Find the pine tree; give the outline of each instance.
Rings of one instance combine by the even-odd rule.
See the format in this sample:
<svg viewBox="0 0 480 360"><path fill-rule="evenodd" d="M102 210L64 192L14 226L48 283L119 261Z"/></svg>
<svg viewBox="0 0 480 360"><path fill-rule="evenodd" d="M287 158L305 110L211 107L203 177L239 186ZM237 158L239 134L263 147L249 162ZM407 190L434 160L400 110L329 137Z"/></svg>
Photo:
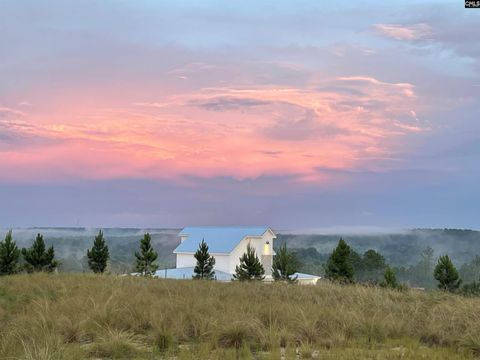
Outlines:
<svg viewBox="0 0 480 360"><path fill-rule="evenodd" d="M154 263L157 260L158 256L157 252L155 252L151 244L151 237L149 233L145 233L143 239L140 240L140 253L135 252L136 262L136 271L140 272L143 276L150 276L154 274L158 268L158 265Z"/></svg>
<svg viewBox="0 0 480 360"><path fill-rule="evenodd" d="M381 284L382 287L397 289L399 286L397 281L396 276L393 270L390 266L387 266L384 273L384 280Z"/></svg>
<svg viewBox="0 0 480 360"><path fill-rule="evenodd" d="M451 292L455 292L460 286L462 281L459 277L457 269L455 268L448 255L444 255L439 257L437 264L434 270L434 276L438 283L438 288L447 291Z"/></svg>
<svg viewBox="0 0 480 360"><path fill-rule="evenodd" d="M339 282L344 283L352 283L354 278L354 272L353 267L349 258L350 258L351 249L341 237L337 246L333 251L327 261L325 272L326 277L330 280Z"/></svg>
<svg viewBox="0 0 480 360"><path fill-rule="evenodd" d="M37 234L35 241L29 249L23 248L22 250L22 254L26 263L25 266L27 272L37 272L41 271L52 272L58 267L59 263L55 260L55 256L54 249L53 245L46 250L44 239L43 241L43 235Z"/></svg>
<svg viewBox="0 0 480 360"><path fill-rule="evenodd" d="M88 265L91 270L95 273L103 273L106 269L109 258L109 250L104 238L102 230L99 230L98 236L95 236L94 242L92 248L87 250Z"/></svg>
<svg viewBox="0 0 480 360"><path fill-rule="evenodd" d="M298 276L292 277L298 270L298 261L294 253L287 250L286 242L284 243L277 252L274 258L272 268L272 274L275 281L296 281L297 277Z"/></svg>
<svg viewBox="0 0 480 360"><path fill-rule="evenodd" d="M240 258L240 265L236 265L235 273L233 276L234 279L242 281L255 280L263 280L265 272L264 268L256 254L254 249L249 243L247 246L247 251Z"/></svg>
<svg viewBox="0 0 480 360"><path fill-rule="evenodd" d="M202 241L199 245L199 247L194 256L197 261L194 271L195 275L193 277L196 279L209 279L209 280L214 278L215 272L213 268L215 264L215 258L209 254L208 247L203 238Z"/></svg>
<svg viewBox="0 0 480 360"><path fill-rule="evenodd" d="M20 251L15 243L12 238L12 231L10 230L6 235L4 241L0 242L0 275L10 275L16 273L18 270L18 263L20 255Z"/></svg>

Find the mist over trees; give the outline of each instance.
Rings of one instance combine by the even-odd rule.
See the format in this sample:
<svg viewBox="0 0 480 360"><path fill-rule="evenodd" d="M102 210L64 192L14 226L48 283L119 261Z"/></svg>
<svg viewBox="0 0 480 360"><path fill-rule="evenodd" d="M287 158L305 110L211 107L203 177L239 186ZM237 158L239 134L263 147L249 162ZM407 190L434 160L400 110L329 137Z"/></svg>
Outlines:
<svg viewBox="0 0 480 360"><path fill-rule="evenodd" d="M435 254L448 254L454 263L461 264L470 262L476 255L480 255L480 231L451 229L415 229L380 233L371 233L327 234L291 234L279 232L276 242L281 243L286 242L290 249L302 249L313 248L317 250L319 254L328 255L337 244L340 237L348 240L348 244L356 251L361 254L370 249L374 249L385 257L386 261L394 266L407 266L414 265L419 262L421 252L428 247L434 249Z"/></svg>
<svg viewBox="0 0 480 360"><path fill-rule="evenodd" d="M372 250L381 255L395 273L398 282L414 287L433 289L437 288L437 282L433 276L436 259L441 254L448 254L451 260L459 266L458 271L465 284L480 280L480 232L471 230L439 229L418 229L389 234L353 234L346 237L348 244L352 248L351 259L355 274L353 279L358 282L379 282L383 281L382 261L374 262L368 261L366 266L361 262L367 251ZM302 261L298 271L325 276L325 267L328 257L337 244L340 237L336 235L298 234L278 234L277 243L286 242L291 250L295 252ZM373 263L378 265L372 267Z"/></svg>
<svg viewBox="0 0 480 360"><path fill-rule="evenodd" d="M459 270L460 277L467 283L480 281L480 256L476 255L474 259L467 263L462 264Z"/></svg>
<svg viewBox="0 0 480 360"><path fill-rule="evenodd" d="M384 258L385 263L392 268L399 284L428 289L437 289L437 282L432 274L439 255L447 254L456 266L464 285L457 290L475 292L480 282L480 232L471 230L433 229L417 229L385 234L350 234L344 237L351 249L351 260L354 265L354 282L382 283L385 271L380 256ZM125 229L107 228L103 230L109 250L108 271L114 274L127 273L131 272L136 263L135 253L139 247L139 240L147 231L151 236L151 243L158 255L156 262L160 268L175 267L175 258L173 251L179 242L178 235L179 229ZM64 272L89 272L87 252L92 246L92 238L98 234L99 229L79 228L47 228L33 229L13 229L12 238L18 248L30 248L38 232L42 233L46 249L53 245L55 258L58 262L58 270ZM330 254L337 245L340 235L290 234L279 231L274 246L277 253L282 244L287 244L289 251L295 254L299 262L297 271L325 277L325 267ZM20 256L17 270L24 271L25 260ZM3 242L8 229L1 234Z"/></svg>
<svg viewBox="0 0 480 360"><path fill-rule="evenodd" d="M295 282L294 272L303 272L321 275L327 279L344 284L357 283L402 290L408 287L418 287L428 289L439 289L468 296L480 296L480 255L472 251L468 252L469 261L462 263L456 268L450 254L438 256L438 251L428 245L420 250L416 247L410 247L418 251L410 254L411 263L398 266L390 260L397 258L390 252L384 253L378 249L385 248L385 244L378 242L375 247L365 249L358 245L358 236L352 236L353 240L340 238L328 253L321 252L325 244L315 247L311 241L306 241L303 235L295 236L278 234L275 249L276 253L272 265L272 275L275 280ZM0 242L0 275L10 275L19 272L55 272L65 259L73 258L81 264L83 271L88 267L99 273L105 271L111 253L102 230L98 231L92 247L84 250L83 256L74 255L71 248L66 251L66 238L48 238L49 246L45 243L43 234L37 233L33 242L31 242L32 231L20 230L19 243L29 245L20 250L16 236L11 230L6 232L4 240ZM114 234L118 243L113 242L115 250L112 257L114 273L123 267L122 273L131 273L131 262L136 262L136 269L144 275L153 275L158 267L156 262L165 253L154 250L154 241L149 232L145 232L140 242L140 252L132 250L130 243L130 234L135 234L135 245L138 246L138 229L108 229ZM246 252L241 257L233 277L238 280L262 280L265 276L265 270L254 249L249 245ZM196 278L212 279L214 275L214 258L208 253L208 246L203 240L196 253L197 265L195 269ZM460 234L463 241L458 241L452 248L460 249L467 244L474 249L480 238L480 232L447 230L447 235ZM164 249L170 247L167 254L171 253L178 243L177 230L160 230L160 239L165 241L155 243L155 248ZM287 248L286 239L292 243L310 245L303 248ZM62 261L58 261L53 243L59 244ZM72 246L84 243L75 236L71 237ZM438 230L422 230L422 232L441 234ZM363 246L370 243L364 240ZM53 229L57 233L61 230ZM80 231L75 229L74 234Z"/></svg>
<svg viewBox="0 0 480 360"><path fill-rule="evenodd" d="M434 249L428 246L420 252L420 260L415 265L405 266L400 266L395 268L397 274L399 279L414 285L417 286L431 289L436 286L436 282L433 276L433 272L435 264L435 254Z"/></svg>

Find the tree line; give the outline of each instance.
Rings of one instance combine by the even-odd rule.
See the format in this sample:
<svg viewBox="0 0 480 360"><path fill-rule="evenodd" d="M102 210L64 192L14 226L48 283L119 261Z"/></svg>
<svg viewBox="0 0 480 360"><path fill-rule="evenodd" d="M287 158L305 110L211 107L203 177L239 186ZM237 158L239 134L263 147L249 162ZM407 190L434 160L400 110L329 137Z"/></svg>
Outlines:
<svg viewBox="0 0 480 360"><path fill-rule="evenodd" d="M329 256L325 265L325 277L329 280L343 284L362 283L368 283L388 288L401 289L407 287L397 281L396 271L386 263L384 257L373 249L367 251L361 256L357 253L341 238L337 245ZM28 273L37 272L55 272L60 263L55 258L55 253L53 245L47 248L42 234L38 233L31 247L19 249L13 239L12 231L8 231L4 240L0 242L0 275L9 275L24 271ZM450 292L459 292L470 295L480 295L480 281L473 281L462 286L462 281L458 271L447 254L439 257L433 271L433 276L437 283L437 288ZM301 265L295 253L287 249L285 242L277 251L272 264L272 276L275 281L296 282L295 274ZM240 258L240 263L236 267L233 279L241 281L263 280L265 276L265 270L253 247L248 243L246 251ZM152 276L158 269L156 262L159 254L153 249L150 233L145 233L139 244L139 251L135 252L135 270L139 275ZM110 256L108 247L101 229L94 239L92 247L87 250L88 266L95 273L105 273ZM215 258L210 254L207 243L203 239L195 253L196 265L194 269L193 279L215 279ZM433 249L427 249L421 255L429 264L433 258ZM480 258L471 263L476 266L480 264ZM382 273L382 281L377 281L380 269ZM362 276L355 275L360 271ZM425 267L427 272L430 267Z"/></svg>
<svg viewBox="0 0 480 360"><path fill-rule="evenodd" d="M351 256L356 252L341 238L336 247L328 258L325 267L325 274L326 278L332 281L344 284L351 284L355 282L355 261L358 261L357 256ZM441 255L438 259L433 271L433 277L437 283L437 287L442 290L454 293L460 293L468 295L480 295L480 282L475 281L468 283L461 287L462 283L459 273L448 255ZM400 284L397 280L395 272L392 268L384 263L384 258L373 250L369 250L363 256L374 262L378 265L384 266L383 279L378 285L385 287L397 289L405 288L405 285ZM433 257L433 249L427 249L425 256Z"/></svg>
<svg viewBox="0 0 480 360"><path fill-rule="evenodd" d="M55 272L60 264L55 258L54 246L46 247L42 234L38 234L30 248L19 248L13 238L12 231L8 231L3 241L0 241L0 275L12 275L24 271L28 273L37 272ZM87 250L88 266L95 273L105 273L110 256L108 247L104 238L103 231L100 230L94 239L93 246ZM149 233L145 233L143 238L140 241L140 251L135 253L136 263L135 270L145 275L151 275L156 271L158 267L155 263L158 255L154 250L151 244L151 237Z"/></svg>
<svg viewBox="0 0 480 360"><path fill-rule="evenodd" d="M42 234L39 233L30 248L19 249L14 240L10 230L6 235L4 241L0 241L0 275L10 275L25 271L29 273L34 272L54 272L61 263L55 259L55 252L52 244L47 250ZM255 280L263 280L265 276L265 270L253 247L248 244L246 251L240 258L240 263L236 268L233 278L240 281ZM158 255L152 246L150 233L145 233L139 244L139 251L135 253L135 270L139 275L152 276L158 269L156 262ZM295 281L294 275L297 271L299 263L294 254L283 245L279 250L273 262L272 269L273 279L278 280ZM110 256L109 249L101 229L94 238L93 245L87 251L88 266L95 273L105 273ZM214 267L215 259L209 252L207 244L203 239L194 255L196 262L194 269L194 279L215 279Z"/></svg>
<svg viewBox="0 0 480 360"><path fill-rule="evenodd" d="M25 271L29 273L41 271L48 272L52 272L56 270L59 264L55 257L53 245L47 248L41 234L37 234L36 238L30 248L25 248L19 249L12 237L12 230L6 233L5 240L0 242L0 275L8 275L17 273L21 271Z"/></svg>

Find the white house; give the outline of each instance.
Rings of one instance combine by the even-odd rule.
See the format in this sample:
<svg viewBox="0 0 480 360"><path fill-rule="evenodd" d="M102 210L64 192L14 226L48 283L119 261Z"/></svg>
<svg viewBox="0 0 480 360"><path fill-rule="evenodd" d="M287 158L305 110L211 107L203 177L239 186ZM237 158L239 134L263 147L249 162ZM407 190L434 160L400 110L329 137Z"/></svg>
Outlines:
<svg viewBox="0 0 480 360"><path fill-rule="evenodd" d="M180 243L173 252L176 254L176 268L156 271L156 276L160 277L182 279L191 279L193 275L193 270L196 264L196 260L194 255L203 239L209 247L209 253L215 257L215 265L214 267L216 279L222 281L230 281L235 271L236 266L240 264L240 258L246 251L248 243L253 247L265 270L265 280L271 280L273 257L275 254L273 248L273 243L276 237L275 233L269 227L186 227L179 233ZM320 277L312 275L297 273L296 275L299 283L308 284L315 284Z"/></svg>
<svg viewBox="0 0 480 360"><path fill-rule="evenodd" d="M273 257L273 241L276 237L272 230L266 227L186 227L179 234L181 242L174 251L176 255L176 268L193 267L196 265L196 260L193 255L197 250L201 241L204 240L208 245L210 254L215 257L215 269L227 273L233 274L237 265L239 264L239 259L246 250L248 243L254 248L266 271L266 276L271 275L271 269Z"/></svg>

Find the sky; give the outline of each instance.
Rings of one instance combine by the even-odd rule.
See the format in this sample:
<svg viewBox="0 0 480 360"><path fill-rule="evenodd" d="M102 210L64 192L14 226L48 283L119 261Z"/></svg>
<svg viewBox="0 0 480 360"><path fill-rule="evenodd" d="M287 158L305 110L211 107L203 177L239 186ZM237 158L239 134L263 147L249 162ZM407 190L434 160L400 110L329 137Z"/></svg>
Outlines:
<svg viewBox="0 0 480 360"><path fill-rule="evenodd" d="M480 10L464 8L463 1L426 0L329 2L323 1L146 1L0 0L0 223L1 227L38 226L177 227L192 225L265 225L285 229L319 228L344 226L359 227L411 228L418 227L480 228L480 36Z"/></svg>

